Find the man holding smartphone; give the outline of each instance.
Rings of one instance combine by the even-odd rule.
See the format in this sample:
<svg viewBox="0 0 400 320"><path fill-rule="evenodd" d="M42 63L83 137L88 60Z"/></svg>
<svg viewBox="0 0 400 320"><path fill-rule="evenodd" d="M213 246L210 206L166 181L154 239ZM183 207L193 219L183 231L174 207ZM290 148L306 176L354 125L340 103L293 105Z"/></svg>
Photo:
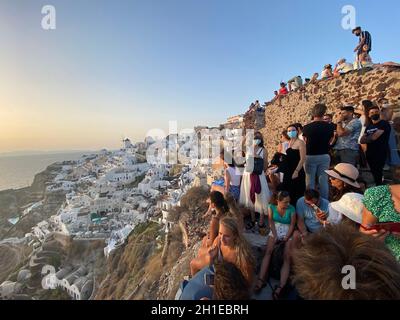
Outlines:
<svg viewBox="0 0 400 320"><path fill-rule="evenodd" d="M297 221L298 227L302 237L306 236L309 232L314 233L320 230L323 226L328 217L329 201L325 199L320 196L319 192L313 189L309 189L305 191L304 197L300 198L297 202L296 209L297 217Z"/></svg>

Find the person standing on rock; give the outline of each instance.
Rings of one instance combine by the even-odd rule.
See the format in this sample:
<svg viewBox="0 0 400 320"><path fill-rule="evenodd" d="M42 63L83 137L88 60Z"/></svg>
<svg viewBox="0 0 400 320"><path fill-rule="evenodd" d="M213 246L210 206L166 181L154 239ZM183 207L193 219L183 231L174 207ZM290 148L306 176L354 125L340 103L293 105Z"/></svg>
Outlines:
<svg viewBox="0 0 400 320"><path fill-rule="evenodd" d="M313 121L305 126L303 130L303 136L306 143L306 159L304 167L306 175L306 189L315 189L316 181L318 182L320 194L323 198L327 199L329 196L329 188L328 177L324 170L329 170L330 162L329 149L331 141L334 135L334 127L323 120L323 116L326 114L327 108L325 104L316 104L312 110Z"/></svg>
<svg viewBox="0 0 400 320"><path fill-rule="evenodd" d="M371 34L367 31L362 31L361 26L360 28L359 26L352 30L352 32L355 36L359 37L359 43L354 50L355 53L356 51L357 57L357 61L360 62L361 60L361 56L363 53L363 48L365 44L367 47L367 49L366 53L369 54L372 49L372 41Z"/></svg>
<svg viewBox="0 0 400 320"><path fill-rule="evenodd" d="M246 227L248 229L252 229L255 225L256 220L255 213L257 211L260 215L260 219L259 226L264 227L264 215L267 215L267 207L270 197L270 192L265 173L268 168L268 156L267 151L264 146L264 142L262 134L259 132L255 132L254 137L253 144L247 152L246 157L246 164L242 179L239 202L243 206L251 210L252 214L252 219Z"/></svg>

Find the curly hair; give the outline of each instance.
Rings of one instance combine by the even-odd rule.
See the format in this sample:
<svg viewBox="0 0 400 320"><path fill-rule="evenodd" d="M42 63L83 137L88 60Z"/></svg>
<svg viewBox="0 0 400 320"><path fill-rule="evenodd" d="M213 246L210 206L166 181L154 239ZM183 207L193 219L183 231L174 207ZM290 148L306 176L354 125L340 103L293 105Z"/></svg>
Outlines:
<svg viewBox="0 0 400 320"><path fill-rule="evenodd" d="M215 263L215 279L214 284L213 299L218 300L246 300L250 299L250 295L249 286L245 278L240 270L234 264L229 262L224 261Z"/></svg>
<svg viewBox="0 0 400 320"><path fill-rule="evenodd" d="M293 252L294 283L301 296L306 299L327 300L358 300L371 299L375 300L388 299L400 299L400 265L383 243L370 236L361 233L347 224L340 224L335 226L330 226L317 233L311 235L306 238L303 246ZM346 274L341 272L346 265L354 266L355 272L356 289L343 289L342 282Z"/></svg>

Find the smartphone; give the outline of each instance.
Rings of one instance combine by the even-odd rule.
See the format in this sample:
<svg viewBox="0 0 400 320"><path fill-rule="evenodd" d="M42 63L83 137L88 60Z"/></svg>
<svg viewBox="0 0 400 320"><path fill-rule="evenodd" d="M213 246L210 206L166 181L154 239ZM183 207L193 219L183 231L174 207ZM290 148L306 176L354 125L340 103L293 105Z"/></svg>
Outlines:
<svg viewBox="0 0 400 320"><path fill-rule="evenodd" d="M400 234L400 222L386 222L382 223L378 223L367 228L365 226L364 228L368 230L376 230L378 231L383 229L384 230L390 232L399 232Z"/></svg>
<svg viewBox="0 0 400 320"><path fill-rule="evenodd" d="M213 286L214 284L215 275L213 274L205 274L204 277L205 284L209 286Z"/></svg>

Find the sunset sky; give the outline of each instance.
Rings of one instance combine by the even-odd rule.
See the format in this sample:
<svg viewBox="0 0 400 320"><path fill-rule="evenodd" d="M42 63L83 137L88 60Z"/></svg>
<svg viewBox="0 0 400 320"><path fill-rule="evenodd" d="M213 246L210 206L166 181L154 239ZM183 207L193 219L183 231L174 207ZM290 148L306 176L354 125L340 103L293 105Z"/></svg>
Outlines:
<svg viewBox="0 0 400 320"><path fill-rule="evenodd" d="M258 99L263 102L271 98L280 81L299 75L309 77L315 72L320 72L325 63L334 64L342 56L352 61L357 38L341 27L342 7L351 3L356 9L357 24L371 32L373 39L372 57L375 62L400 61L400 50L398 17L400 6L399 0L365 1L333 1L199 0L134 0L130 1L76 0L0 0L0 37L2 41L0 55L0 153L21 150L66 150L112 148L118 147L122 138L127 136L136 141L142 140L149 129L156 128L167 130L169 120L177 120L179 129L190 128L196 125L217 125L224 122L228 116L244 113L252 101ZM56 7L56 30L43 30L41 26L42 7L48 3Z"/></svg>

